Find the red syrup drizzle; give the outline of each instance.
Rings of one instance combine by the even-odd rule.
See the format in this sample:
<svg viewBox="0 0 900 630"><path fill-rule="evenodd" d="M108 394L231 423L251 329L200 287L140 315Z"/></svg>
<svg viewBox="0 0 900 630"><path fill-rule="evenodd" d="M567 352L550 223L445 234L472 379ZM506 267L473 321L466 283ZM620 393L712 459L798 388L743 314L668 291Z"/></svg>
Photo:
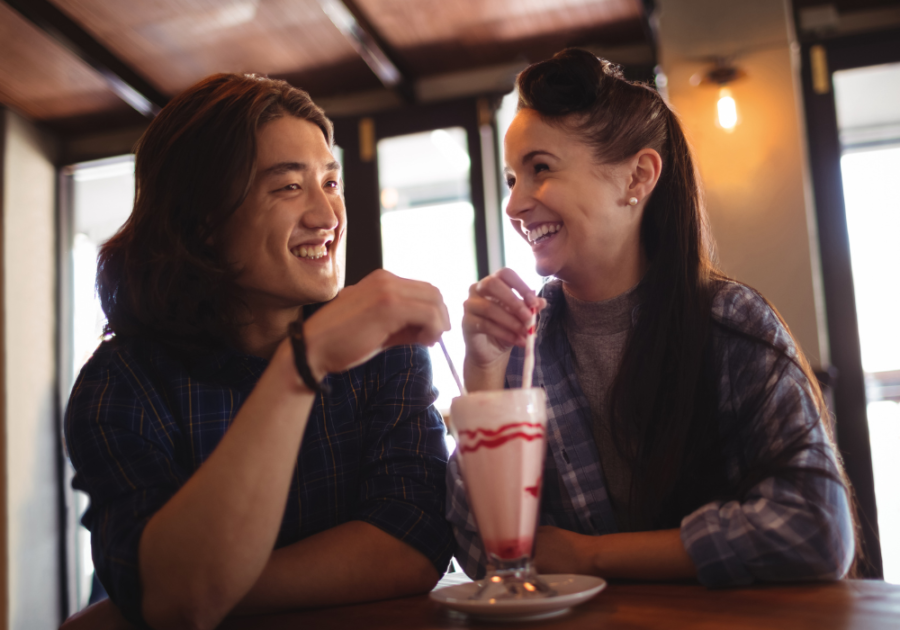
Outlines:
<svg viewBox="0 0 900 630"><path fill-rule="evenodd" d="M544 438L543 432L533 434L529 434L522 432L517 432L504 435L494 439L485 439L477 441L474 445L467 445L460 443L458 449L461 454L475 452L482 448L491 449L497 448L509 441L517 438L521 438L530 441Z"/></svg>
<svg viewBox="0 0 900 630"><path fill-rule="evenodd" d="M467 430L463 429L458 431L459 435L471 438L476 438L480 432L482 434L486 437L491 437L496 436L511 428L522 427L534 428L540 430L544 429L540 423L534 423L520 422L518 423L512 423L504 425L494 430L478 428L473 430Z"/></svg>
<svg viewBox="0 0 900 630"><path fill-rule="evenodd" d="M526 487L525 491L531 494L536 498L538 498L542 484L542 476L539 478L534 486Z"/></svg>

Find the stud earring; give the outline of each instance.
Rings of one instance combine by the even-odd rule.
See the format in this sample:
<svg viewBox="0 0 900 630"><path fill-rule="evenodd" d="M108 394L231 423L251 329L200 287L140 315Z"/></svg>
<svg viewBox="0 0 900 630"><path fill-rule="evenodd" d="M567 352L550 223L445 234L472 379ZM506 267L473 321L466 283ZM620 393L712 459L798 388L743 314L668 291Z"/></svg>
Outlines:
<svg viewBox="0 0 900 630"><path fill-rule="evenodd" d="M638 199L635 197L631 197L628 201L628 205L632 206L636 206L638 202Z"/></svg>

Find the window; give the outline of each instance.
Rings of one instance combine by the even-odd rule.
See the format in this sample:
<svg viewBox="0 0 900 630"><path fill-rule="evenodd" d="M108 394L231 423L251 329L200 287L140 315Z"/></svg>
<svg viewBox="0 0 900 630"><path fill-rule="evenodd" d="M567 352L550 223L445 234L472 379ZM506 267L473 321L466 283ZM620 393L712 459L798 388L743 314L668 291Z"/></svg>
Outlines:
<svg viewBox="0 0 900 630"><path fill-rule="evenodd" d="M71 166L64 169L63 215L61 237L64 244L62 277L64 281L61 321L66 322L61 331L61 399L66 401L79 372L101 341L105 319L95 289L98 251L101 245L115 233L132 212L134 193L134 158L130 155ZM71 468L65 476L65 491L70 494L71 512L68 516L70 556L74 566L70 568L70 587L74 592L75 611L87 605L92 591L93 567L91 559L90 534L79 522L88 504L87 494L71 489Z"/></svg>
<svg viewBox="0 0 900 630"><path fill-rule="evenodd" d="M461 328L463 305L470 285L478 280L475 240L475 215L470 192L470 161L465 128L454 127L381 139L377 146L381 211L381 231L383 268L400 276L428 282L440 289L450 315L452 330L444 335L444 341L455 364L461 367L465 352ZM440 346L430 348L435 387L440 391L436 407L445 413L449 408L451 399L459 393Z"/></svg>

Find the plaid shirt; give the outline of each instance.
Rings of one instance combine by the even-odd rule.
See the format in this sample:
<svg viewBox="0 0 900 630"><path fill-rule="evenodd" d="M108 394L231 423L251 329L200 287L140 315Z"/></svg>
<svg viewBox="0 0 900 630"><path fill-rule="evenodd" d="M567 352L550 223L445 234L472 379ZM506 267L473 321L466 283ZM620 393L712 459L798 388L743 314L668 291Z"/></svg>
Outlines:
<svg viewBox="0 0 900 630"><path fill-rule="evenodd" d="M138 544L146 523L179 489L214 450L268 364L265 359L224 351L188 369L157 345L146 341L104 342L82 370L71 395L65 421L67 445L76 472L73 486L90 494L91 504L82 520L91 531L93 560L99 577L112 598L132 620L140 622L141 592L138 569ZM432 405L435 398L428 355L423 347L405 346L387 350L363 365L326 378L332 393L317 398L302 442L276 546L281 547L351 520L368 522L412 546L429 558L440 574L447 568L454 546L451 530L443 516L444 484L447 456L442 418Z"/></svg>
<svg viewBox="0 0 900 630"><path fill-rule="evenodd" d="M680 538L697 569L699 582L710 587L747 585L755 581L819 580L840 578L848 571L854 555L853 525L847 495L841 484L820 476L805 475L799 483L770 477L754 487L743 501L713 501L682 518ZM540 522L587 535L615 534L617 527L592 431L591 411L579 385L565 335L543 336L546 321L539 321L537 332L534 383L544 388L548 399L548 450L545 467ZM812 425L804 451L790 463L802 467L819 467L838 473L838 466L805 375L791 362L768 396L761 412L766 417L784 418L786 433ZM751 391L784 356L770 348L739 337L715 331L712 346L720 364L718 411L722 428L736 420ZM774 344L789 356L798 357L792 339L767 303L751 289L736 283L725 283L714 298L712 317ZM484 572L484 553L454 454L448 466L447 513L458 542L457 558L468 575L480 578ZM506 387L520 387L524 357L521 349L514 348L506 375ZM726 472L732 480L741 478L743 464L742 456L732 453L726 459ZM541 293L550 301L562 299L559 281L547 283ZM777 447L783 436L767 435L768 442ZM824 446L824 455L812 445Z"/></svg>

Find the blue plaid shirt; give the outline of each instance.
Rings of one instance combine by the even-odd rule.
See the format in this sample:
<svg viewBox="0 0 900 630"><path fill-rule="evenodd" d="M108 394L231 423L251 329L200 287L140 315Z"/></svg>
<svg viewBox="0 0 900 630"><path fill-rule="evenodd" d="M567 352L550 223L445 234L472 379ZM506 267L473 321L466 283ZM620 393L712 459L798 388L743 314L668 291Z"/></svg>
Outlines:
<svg viewBox="0 0 900 630"><path fill-rule="evenodd" d="M104 342L82 370L71 395L65 421L67 445L76 472L72 486L88 493L92 502L82 521L91 532L93 561L99 577L115 603L134 621L140 622L141 594L138 567L138 544L146 523L181 487L214 450L268 364L265 359L224 351L188 368L158 345L146 341ZM351 520L369 522L425 554L441 574L447 567L454 548L453 534L443 515L445 474L447 457L442 418L432 405L435 398L428 355L422 346L394 347L352 370L326 377L332 393L316 399L298 457L276 546L281 547Z"/></svg>
<svg viewBox="0 0 900 630"><path fill-rule="evenodd" d="M682 518L680 538L697 569L699 582L710 587L738 586L760 581L820 580L841 578L850 569L855 549L852 520L847 495L841 484L820 476L806 474L798 484L771 477L758 484L743 501L713 501ZM540 520L542 525L552 525L590 536L618 532L593 435L590 407L579 386L565 335L543 336L546 320L537 326L534 384L544 387L548 400L547 452ZM819 467L838 473L836 457L814 401L806 376L792 363L773 388L760 413L788 420L783 426L787 432L814 425L806 437L808 447L790 463L802 467ZM751 389L769 374L774 362L784 360L778 352L737 336L714 332L713 347L720 364L718 410L722 426L737 419ZM714 298L712 317L769 342L796 359L798 353L791 338L770 307L753 290L736 283L725 283ZM454 454L448 466L447 514L459 544L456 556L467 574L475 578L484 575L484 553ZM514 348L506 375L506 387L520 387L524 357L521 349ZM730 480L742 476L742 458L734 453L725 462ZM563 298L559 281L547 283L541 294L551 302ZM770 435L765 437L775 447L784 436Z"/></svg>

